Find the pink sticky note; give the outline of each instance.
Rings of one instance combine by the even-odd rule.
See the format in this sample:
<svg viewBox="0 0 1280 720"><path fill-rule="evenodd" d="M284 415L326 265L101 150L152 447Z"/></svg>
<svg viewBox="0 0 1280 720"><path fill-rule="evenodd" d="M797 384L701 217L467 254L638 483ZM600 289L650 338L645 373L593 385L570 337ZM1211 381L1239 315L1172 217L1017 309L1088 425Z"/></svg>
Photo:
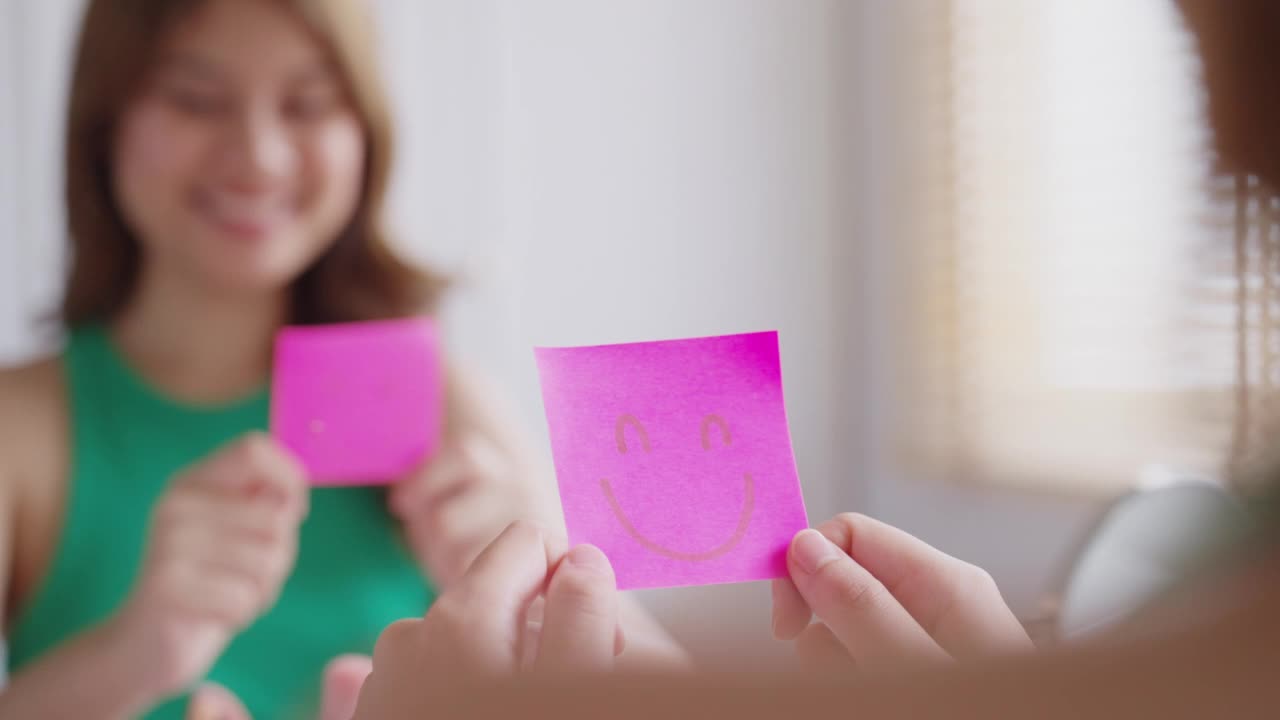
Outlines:
<svg viewBox="0 0 1280 720"><path fill-rule="evenodd" d="M420 465L436 448L441 426L441 367L436 326L429 318L284 328L276 338L271 409L271 432L302 461L314 483L322 485L378 484L397 480Z"/></svg>
<svg viewBox="0 0 1280 720"><path fill-rule="evenodd" d="M807 525L784 406L777 332L576 348L538 348L536 352L558 481L570 542L597 544L612 561L620 589L737 582L782 577L786 574L785 553L792 536Z"/></svg>

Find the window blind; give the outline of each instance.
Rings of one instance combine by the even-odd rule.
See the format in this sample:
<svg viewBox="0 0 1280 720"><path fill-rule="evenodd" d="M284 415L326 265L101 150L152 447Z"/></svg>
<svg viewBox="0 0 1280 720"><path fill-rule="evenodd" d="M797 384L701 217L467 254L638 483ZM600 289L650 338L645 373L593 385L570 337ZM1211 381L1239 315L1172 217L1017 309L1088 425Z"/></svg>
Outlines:
<svg viewBox="0 0 1280 720"><path fill-rule="evenodd" d="M907 3L902 24L916 41L902 45L904 141L910 178L899 209L898 347L898 457L912 475L1076 493L1114 493L1144 482L1191 475L1217 479L1261 451L1274 401L1271 387L1280 373L1271 323L1280 316L1271 279L1280 267L1280 206L1269 192L1248 178L1211 178L1196 54L1173 4L1160 0L1011 3L994 0Z"/></svg>

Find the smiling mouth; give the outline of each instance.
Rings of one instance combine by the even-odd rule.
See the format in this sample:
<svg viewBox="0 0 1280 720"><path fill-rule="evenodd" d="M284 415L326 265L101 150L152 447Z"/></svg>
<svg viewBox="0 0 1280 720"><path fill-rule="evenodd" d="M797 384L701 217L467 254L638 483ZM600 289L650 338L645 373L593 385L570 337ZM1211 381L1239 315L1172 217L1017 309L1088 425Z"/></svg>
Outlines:
<svg viewBox="0 0 1280 720"><path fill-rule="evenodd" d="M716 547L708 551L692 553L674 550L651 540L638 531L627 517L617 500L610 483L607 479L601 479L600 484L605 497L612 510L626 532L644 547L655 554L682 561L695 562L711 560L726 554L739 544L746 534L754 509L754 480L748 472L744 477L744 491L743 504L735 531L728 539Z"/></svg>
<svg viewBox="0 0 1280 720"><path fill-rule="evenodd" d="M255 239L264 237L290 220L293 213L289 203L279 198L263 199L241 198L225 193L207 192L197 196L196 207L207 222L226 234L243 239Z"/></svg>

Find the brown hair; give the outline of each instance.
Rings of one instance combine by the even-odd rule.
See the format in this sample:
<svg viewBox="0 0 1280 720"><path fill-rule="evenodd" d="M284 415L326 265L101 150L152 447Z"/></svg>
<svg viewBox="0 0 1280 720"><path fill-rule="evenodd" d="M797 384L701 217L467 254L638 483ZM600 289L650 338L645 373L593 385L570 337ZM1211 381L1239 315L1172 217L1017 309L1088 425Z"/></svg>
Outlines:
<svg viewBox="0 0 1280 720"><path fill-rule="evenodd" d="M1270 0L1177 0L1201 59L1207 113L1218 170L1229 175L1257 177L1263 185L1252 189L1247 179L1238 176L1235 185L1236 218L1234 231L1237 281L1243 294L1255 273L1275 273L1265 249L1260 255L1262 265L1256 266L1247 245L1252 237L1269 244L1274 220L1268 211L1257 218L1250 212L1257 196L1258 204L1269 207L1280 184L1280 90L1275 83L1280 74L1280 4ZM1265 289L1253 301L1240 294L1237 330L1240 377L1237 395L1237 444L1231 470L1233 483L1242 490L1280 491L1280 455L1273 441L1275 419L1268 410L1260 421L1250 423L1248 412L1258 401L1252 397L1248 357L1257 344L1247 303L1274 303L1273 290ZM1240 455L1241 449L1255 442L1259 442L1257 455ZM1263 222L1262 232L1256 234L1251 224ZM1262 342L1261 353L1273 352ZM1263 378L1263 388L1271 379Z"/></svg>
<svg viewBox="0 0 1280 720"><path fill-rule="evenodd" d="M1223 172L1256 175L1273 188L1280 188L1280 89L1276 85L1280 72L1280 4L1270 0L1177 0L1194 37L1201 56L1207 100L1207 110L1220 167Z"/></svg>
<svg viewBox="0 0 1280 720"><path fill-rule="evenodd" d="M117 206L112 188L111 147L118 119L153 60L160 39L175 22L196 9L203 0L90 0L82 23L72 78L66 139L65 197L69 221L72 266L61 309L62 321L69 326L112 320L130 299L139 275L141 248ZM335 322L384 318L433 311L446 282L441 277L402 261L390 248L381 221L392 156L392 126L389 107L375 60L374 35L367 0L274 0L292 10L329 49L366 130L367 155L362 194L353 217L331 248L292 283L291 323Z"/></svg>

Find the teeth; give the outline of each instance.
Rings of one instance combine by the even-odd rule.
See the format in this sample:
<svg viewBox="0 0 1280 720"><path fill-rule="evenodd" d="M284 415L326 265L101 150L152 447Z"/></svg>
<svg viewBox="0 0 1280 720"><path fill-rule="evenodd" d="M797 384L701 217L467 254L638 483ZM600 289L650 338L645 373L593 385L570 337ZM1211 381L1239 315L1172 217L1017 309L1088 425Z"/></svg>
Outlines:
<svg viewBox="0 0 1280 720"><path fill-rule="evenodd" d="M259 198L216 193L208 196L210 210L218 221L236 224L263 225L270 224L282 218L286 211L284 204L277 198Z"/></svg>

